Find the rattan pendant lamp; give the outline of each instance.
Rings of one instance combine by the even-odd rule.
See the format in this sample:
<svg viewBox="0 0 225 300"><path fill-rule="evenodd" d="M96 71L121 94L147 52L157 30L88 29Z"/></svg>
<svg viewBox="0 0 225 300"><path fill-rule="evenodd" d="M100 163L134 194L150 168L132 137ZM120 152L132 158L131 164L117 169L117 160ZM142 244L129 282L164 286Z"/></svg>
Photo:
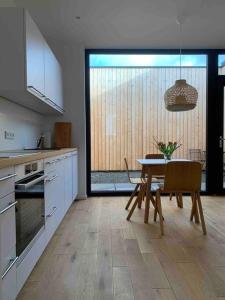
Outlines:
<svg viewBox="0 0 225 300"><path fill-rule="evenodd" d="M174 85L168 89L166 91L164 95L165 106L167 110L173 112L186 111L194 109L196 107L198 96L198 94L197 89L187 83L185 79L181 79L181 56L182 58L181 43L180 45L180 79L175 81ZM181 17L177 17L177 23L180 27L180 41L182 38L182 27L183 21Z"/></svg>

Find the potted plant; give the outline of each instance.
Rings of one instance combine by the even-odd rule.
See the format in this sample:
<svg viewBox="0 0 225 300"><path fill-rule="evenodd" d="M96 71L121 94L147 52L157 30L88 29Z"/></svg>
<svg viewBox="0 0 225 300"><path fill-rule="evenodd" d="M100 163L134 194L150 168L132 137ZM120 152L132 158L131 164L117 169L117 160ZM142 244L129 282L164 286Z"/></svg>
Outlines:
<svg viewBox="0 0 225 300"><path fill-rule="evenodd" d="M181 143L174 141L176 142L171 142L170 140L167 144L163 142L159 141L158 142L155 138L154 140L155 140L156 147L157 145L158 150L164 154L164 158L167 160L171 160L172 155L174 151L178 149L182 144L179 144Z"/></svg>

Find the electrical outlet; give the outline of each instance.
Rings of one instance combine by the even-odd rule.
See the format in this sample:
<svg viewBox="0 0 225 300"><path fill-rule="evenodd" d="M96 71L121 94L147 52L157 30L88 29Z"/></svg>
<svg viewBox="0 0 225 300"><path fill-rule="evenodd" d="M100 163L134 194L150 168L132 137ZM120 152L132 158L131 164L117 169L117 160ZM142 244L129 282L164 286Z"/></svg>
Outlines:
<svg viewBox="0 0 225 300"><path fill-rule="evenodd" d="M6 131L5 132L5 139L12 140L14 140L15 136L14 132Z"/></svg>

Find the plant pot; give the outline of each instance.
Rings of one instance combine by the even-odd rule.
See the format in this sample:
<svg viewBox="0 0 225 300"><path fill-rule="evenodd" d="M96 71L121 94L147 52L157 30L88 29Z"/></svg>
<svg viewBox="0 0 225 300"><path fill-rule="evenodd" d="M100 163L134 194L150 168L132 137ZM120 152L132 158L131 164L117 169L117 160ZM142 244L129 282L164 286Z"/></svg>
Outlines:
<svg viewBox="0 0 225 300"><path fill-rule="evenodd" d="M172 159L172 155L170 154L164 154L164 159L167 160L171 160Z"/></svg>

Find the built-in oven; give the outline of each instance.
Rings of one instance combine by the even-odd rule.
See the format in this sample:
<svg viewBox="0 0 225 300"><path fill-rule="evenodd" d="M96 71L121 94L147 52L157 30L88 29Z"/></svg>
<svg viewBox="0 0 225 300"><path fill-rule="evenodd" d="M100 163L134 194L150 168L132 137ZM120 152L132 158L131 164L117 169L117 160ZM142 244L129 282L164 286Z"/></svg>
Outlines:
<svg viewBox="0 0 225 300"><path fill-rule="evenodd" d="M43 167L43 161L38 161L27 164L17 166L16 172L17 176L15 186L15 197L17 202L16 207L16 254L20 259L24 259L23 258L32 246L41 230L44 230L45 220L45 212L44 189L44 181L45 177Z"/></svg>

